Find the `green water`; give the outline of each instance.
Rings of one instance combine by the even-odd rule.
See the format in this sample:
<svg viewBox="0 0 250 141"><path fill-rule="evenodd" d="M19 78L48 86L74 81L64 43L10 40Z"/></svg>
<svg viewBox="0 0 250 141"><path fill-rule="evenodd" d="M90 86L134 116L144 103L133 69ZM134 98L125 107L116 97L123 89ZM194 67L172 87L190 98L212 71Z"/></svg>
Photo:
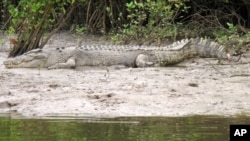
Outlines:
<svg viewBox="0 0 250 141"><path fill-rule="evenodd" d="M47 119L15 119L7 117L0 117L0 141L229 141L229 124L250 124L250 117L229 117L207 116L192 116L190 117L170 117L172 118L164 117L141 117L103 118L79 117L59 117Z"/></svg>

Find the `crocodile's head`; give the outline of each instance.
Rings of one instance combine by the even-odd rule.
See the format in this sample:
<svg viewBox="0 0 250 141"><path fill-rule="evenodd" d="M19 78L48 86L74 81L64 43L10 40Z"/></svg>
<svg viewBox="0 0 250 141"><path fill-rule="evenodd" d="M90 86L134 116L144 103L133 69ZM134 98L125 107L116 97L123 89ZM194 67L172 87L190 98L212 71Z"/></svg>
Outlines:
<svg viewBox="0 0 250 141"><path fill-rule="evenodd" d="M41 49L34 49L36 50L32 50L22 55L18 56L14 58L9 58L3 62L6 68L42 68L47 67L46 64L46 63L48 59L48 52L45 52Z"/></svg>

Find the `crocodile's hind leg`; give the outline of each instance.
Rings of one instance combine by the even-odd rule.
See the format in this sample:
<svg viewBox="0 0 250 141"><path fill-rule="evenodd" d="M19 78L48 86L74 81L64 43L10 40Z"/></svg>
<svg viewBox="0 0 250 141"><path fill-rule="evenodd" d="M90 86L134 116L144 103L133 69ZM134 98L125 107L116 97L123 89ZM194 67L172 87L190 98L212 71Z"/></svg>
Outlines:
<svg viewBox="0 0 250 141"><path fill-rule="evenodd" d="M136 67L146 67L155 65L155 63L154 62L150 62L149 59L148 55L143 54L139 54L136 59L135 61Z"/></svg>
<svg viewBox="0 0 250 141"><path fill-rule="evenodd" d="M76 64L76 62L74 58L71 58L66 61L68 62L62 63L58 63L54 65L48 67L48 69L54 69L69 68L75 68Z"/></svg>

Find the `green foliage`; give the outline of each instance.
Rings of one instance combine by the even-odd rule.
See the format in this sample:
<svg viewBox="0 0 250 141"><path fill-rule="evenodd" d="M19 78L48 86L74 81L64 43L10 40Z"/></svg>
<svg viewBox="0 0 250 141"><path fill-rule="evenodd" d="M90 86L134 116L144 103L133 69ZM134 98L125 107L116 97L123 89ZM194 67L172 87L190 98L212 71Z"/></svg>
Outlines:
<svg viewBox="0 0 250 141"><path fill-rule="evenodd" d="M230 23L227 23L228 28L220 28L216 29L213 31L213 35L214 35L216 40L220 42L224 42L230 39L231 38L235 38L236 36L240 37L239 36L237 32L237 27Z"/></svg>
<svg viewBox="0 0 250 141"><path fill-rule="evenodd" d="M79 45L80 47L83 41L82 36L86 31L88 29L84 26L79 25L75 25L72 27L73 29L72 28L74 36L77 38L78 47Z"/></svg>
<svg viewBox="0 0 250 141"><path fill-rule="evenodd" d="M230 40L240 40L241 37L237 30L237 23L233 23L232 19L241 19L240 15L237 15L236 10L234 15L230 13L225 13L228 11L222 11L226 8L231 9L230 5L225 5L224 8L215 9L206 6L212 6L213 2L211 3L207 2L203 6L201 1L194 1L200 3L196 5L194 4L192 8L193 13L187 13L190 8L192 1L187 0L182 1L176 0L149 0L141 1L136 0L130 1L126 4L126 7L128 14L127 16L128 22L123 24L118 33L113 36L112 39L115 43L128 43L132 41L137 41L138 44L145 44L158 43L163 39L167 38L168 39L176 40L180 38L201 37L213 38L222 43L228 42ZM232 2L228 0L221 0L220 2L224 4L226 3L230 4ZM191 14L184 18L184 13ZM186 20L188 16L189 20ZM238 20L238 24L240 23Z"/></svg>
<svg viewBox="0 0 250 141"><path fill-rule="evenodd" d="M13 57L21 54L32 49L38 48L42 48L46 43L51 36L64 25L66 20L76 6L75 0L58 0L54 1L40 0L20 0L17 6L13 4L9 4L8 10L11 16L10 25L8 29L8 33L11 34L16 33L18 36L18 44L14 46L14 47L10 52L9 57ZM44 41L40 41L43 35L49 31L51 31ZM86 0L80 0L77 2L83 2Z"/></svg>
<svg viewBox="0 0 250 141"><path fill-rule="evenodd" d="M225 45L225 49L228 51L241 52L246 52L244 51L250 48L249 39L250 41L250 32L247 33L243 35L239 35L241 34L237 31L237 27L234 25L230 23L227 23L228 28L220 28L213 31L213 34L215 38L215 40L224 45Z"/></svg>
<svg viewBox="0 0 250 141"><path fill-rule="evenodd" d="M148 0L144 2L130 1L130 2L126 4L126 6L128 13L127 17L129 21L129 22L125 24L124 23L122 28L120 31L113 39L115 42L122 39L124 41L138 40L142 42L147 41L148 43L158 41L164 38L172 38L174 41L179 31L177 29L182 25L180 24L175 22L178 16L181 12L186 12L188 8L185 4L184 1L168 0L160 0L156 1L150 0Z"/></svg>
<svg viewBox="0 0 250 141"><path fill-rule="evenodd" d="M36 2L36 0L30 0L32 1L25 0L21 0L18 7L13 6L15 5L10 5L8 9L9 9L9 13L12 15L11 22L8 32L11 33L17 32L21 32L27 28L28 30L29 31L37 27L44 22L41 21L41 17L42 17L46 7L50 7L51 4L45 4L47 3L46 1L42 1ZM43 26L43 28L46 28L47 24L46 26ZM48 3L50 3L49 1Z"/></svg>
<svg viewBox="0 0 250 141"><path fill-rule="evenodd" d="M75 30L77 34L83 34L85 30L85 28L84 27L80 27L78 24Z"/></svg>
<svg viewBox="0 0 250 141"><path fill-rule="evenodd" d="M14 48L14 52L11 56L17 55L34 48L43 47L51 35L51 34L41 42L40 39L45 32L56 33L53 31L58 31L63 25L67 25L66 29L70 29L76 34L78 38L85 33L111 33L113 41L119 44L122 43L127 43L135 41L139 44L158 44L164 39L176 40L180 38L193 37L201 37L214 38L218 41L223 43L229 40L242 38L237 31L237 25L242 23L243 28L248 24L240 15L236 15L238 11L233 11L234 8L230 0L208 1L196 0L194 1L186 0L111 0L94 1L92 0L56 0L52 1L44 0L20 0L15 3L12 1L3 0L4 7L8 7L8 12L5 12L5 17L10 13L10 17L8 21L3 27L8 27L8 34L17 34L19 43ZM69 17L70 13L73 8L77 7L70 19ZM214 5L218 4L222 4L222 7L218 6L214 9ZM226 9L232 9L229 14ZM64 19L69 19L72 20L68 22ZM233 19L237 19L236 23Z"/></svg>

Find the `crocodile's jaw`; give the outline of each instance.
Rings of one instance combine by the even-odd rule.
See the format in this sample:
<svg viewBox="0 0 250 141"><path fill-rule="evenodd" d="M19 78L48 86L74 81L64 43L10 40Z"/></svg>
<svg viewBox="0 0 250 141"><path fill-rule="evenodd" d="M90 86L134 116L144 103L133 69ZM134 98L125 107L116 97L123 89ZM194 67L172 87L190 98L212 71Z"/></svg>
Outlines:
<svg viewBox="0 0 250 141"><path fill-rule="evenodd" d="M46 57L42 57L38 58L36 56L30 55L21 55L21 56L13 58L9 58L2 63L4 64L6 68L42 68L47 67L46 65L47 59Z"/></svg>

